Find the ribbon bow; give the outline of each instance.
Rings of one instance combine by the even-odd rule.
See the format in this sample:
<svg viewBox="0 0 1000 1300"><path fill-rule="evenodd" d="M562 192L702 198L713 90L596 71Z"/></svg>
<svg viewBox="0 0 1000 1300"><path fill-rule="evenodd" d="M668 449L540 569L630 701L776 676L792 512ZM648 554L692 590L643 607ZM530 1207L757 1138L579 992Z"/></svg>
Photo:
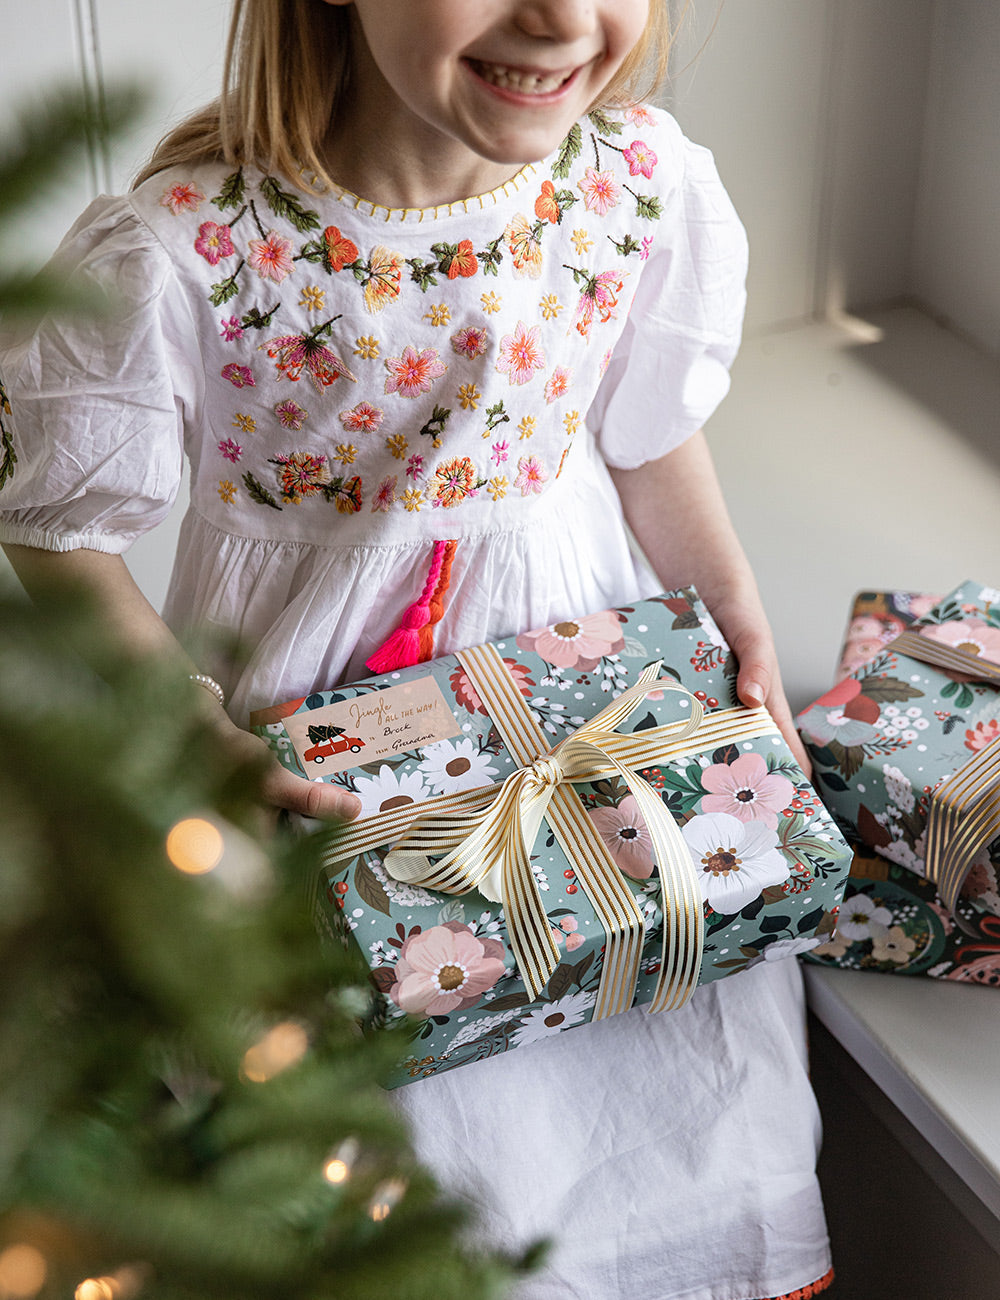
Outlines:
<svg viewBox="0 0 1000 1300"><path fill-rule="evenodd" d="M676 744L696 733L704 716L700 701L676 681L657 678L661 663L648 664L639 681L556 746L539 752L545 740L519 695L517 709L507 716L509 748L524 764L505 779L489 806L473 813L421 818L384 858L385 867L395 879L456 895L475 890L504 905L511 948L527 989L536 998L560 961L531 864L531 850L544 818L548 817L609 934L605 966L611 986L600 992L594 1018L624 1009L631 1003L644 931L644 918L570 784L617 773L635 798L650 834L663 892L663 954L659 984L651 1006L656 1010L683 1004L694 989L700 967L704 925L701 891L686 843L661 799L641 776L615 755L629 739L615 730L653 692L672 691L688 697L692 707L688 720L656 730ZM488 677L495 677L493 662L475 665L477 687L482 688L484 666ZM490 646L468 654L489 656Z"/></svg>

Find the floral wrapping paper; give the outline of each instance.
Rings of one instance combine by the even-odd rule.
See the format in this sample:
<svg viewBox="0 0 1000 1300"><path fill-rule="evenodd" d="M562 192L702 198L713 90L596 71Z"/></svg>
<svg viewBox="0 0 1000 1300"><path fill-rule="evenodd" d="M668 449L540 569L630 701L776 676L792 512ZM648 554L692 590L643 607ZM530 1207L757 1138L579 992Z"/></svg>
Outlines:
<svg viewBox="0 0 1000 1300"><path fill-rule="evenodd" d="M605 933L549 825L543 822L531 861L560 960L539 998L531 999L516 969L506 940L504 909L475 892L454 896L398 883L385 870L382 850L330 863L315 892L318 922L329 934L350 935L370 965L383 1021L406 1023L407 1013L420 1018L395 1083L400 1084L537 1041L592 1019L603 956ZM852 854L776 729L759 738L716 747L641 770L679 825L701 881L706 921L705 947L698 983L707 983L758 963L804 952L830 935ZM362 799L362 816L504 780L516 767L459 660L446 657L257 713L253 725L291 770L350 789ZM695 591L686 589L513 637L496 645L534 717L553 746L637 680L645 665L662 658L661 675L682 683L709 712L734 705L735 659ZM649 1003L659 970L662 923L659 883L647 828L623 782L617 777L574 786L646 919L646 939L634 1004ZM434 689L444 698L446 738L366 762L365 747L352 755L350 728L331 739L301 727L336 706L369 720L391 689L403 686L416 690L429 719ZM673 692L656 692L619 729L626 734L682 719L689 702ZM334 755L303 756L326 745L339 745L338 771L325 771ZM390 717L383 730L393 731L399 719Z"/></svg>
<svg viewBox="0 0 1000 1300"><path fill-rule="evenodd" d="M839 680L859 681L860 689L845 700L836 687L799 716L799 725L816 767L814 779L857 848L835 934L807 956L818 964L1000 986L1000 840L979 855L957 905L965 931L957 925L933 883L920 874L921 827L910 818L926 807L925 779L912 802L894 771L903 767L894 761L900 750L941 740L941 758L949 754L957 766L1000 732L1000 693L996 688L972 683L907 659L904 672L886 647L902 630L926 620L941 628L941 639L977 638L981 654L1000 661L1000 593L969 582L947 597L910 592L862 592L855 598L839 663ZM873 811L871 764L883 767L885 808L874 814L877 833L899 825L899 838L873 846L860 842L858 821L872 829L863 808ZM936 695L912 695L894 702L882 698L877 720L872 705L895 679L919 686L923 677L934 677ZM822 743L820 737L838 725L837 714L817 723L818 710L842 710L841 739ZM865 723L865 711L880 737L866 736L854 723ZM839 787L841 779L867 802ZM863 764L847 778L843 775L860 759ZM957 736L962 750L950 742Z"/></svg>

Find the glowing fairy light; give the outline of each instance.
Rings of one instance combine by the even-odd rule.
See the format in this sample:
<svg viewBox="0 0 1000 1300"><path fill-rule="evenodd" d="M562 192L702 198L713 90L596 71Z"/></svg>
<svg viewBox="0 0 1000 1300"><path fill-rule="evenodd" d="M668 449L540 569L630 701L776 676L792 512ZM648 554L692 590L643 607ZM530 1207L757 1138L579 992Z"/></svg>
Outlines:
<svg viewBox="0 0 1000 1300"><path fill-rule="evenodd" d="M221 860L225 847L223 836L216 826L203 818L186 818L176 823L168 833L166 841L167 856L175 867L186 874L199 875L213 870Z"/></svg>
<svg viewBox="0 0 1000 1300"><path fill-rule="evenodd" d="M41 1251L27 1243L18 1243L6 1247L0 1254L0 1295L6 1300L29 1300L41 1290L45 1283L48 1271L47 1261Z"/></svg>
<svg viewBox="0 0 1000 1300"><path fill-rule="evenodd" d="M353 1138L348 1138L343 1141L330 1153L324 1166L324 1178L331 1184L336 1185L344 1182L349 1178L360 1151L360 1146L357 1140Z"/></svg>
<svg viewBox="0 0 1000 1300"><path fill-rule="evenodd" d="M244 1054L242 1065L242 1075L251 1082L266 1082L302 1059L308 1050L309 1042L306 1030L299 1022L285 1021L273 1027Z"/></svg>
<svg viewBox="0 0 1000 1300"><path fill-rule="evenodd" d="M368 1206L369 1217L376 1222L383 1222L398 1203L406 1191L407 1183L399 1178L386 1180L377 1187Z"/></svg>
<svg viewBox="0 0 1000 1300"><path fill-rule="evenodd" d="M119 1291L113 1278L108 1277L86 1278L78 1284L74 1292L74 1300L116 1300L119 1295Z"/></svg>

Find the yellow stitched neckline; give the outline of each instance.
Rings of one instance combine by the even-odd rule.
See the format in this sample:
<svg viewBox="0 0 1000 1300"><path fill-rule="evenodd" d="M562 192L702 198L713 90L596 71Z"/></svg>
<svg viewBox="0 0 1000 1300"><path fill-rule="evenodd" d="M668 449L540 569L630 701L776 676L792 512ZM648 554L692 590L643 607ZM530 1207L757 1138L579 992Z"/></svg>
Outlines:
<svg viewBox="0 0 1000 1300"><path fill-rule="evenodd" d="M412 222L417 223L449 217L455 214L483 210L500 202L506 197L521 190L536 173L536 164L528 163L517 174L497 188L482 194L427 208L394 208L367 200L340 186L335 186L330 192L338 202L342 202L367 215L389 222Z"/></svg>

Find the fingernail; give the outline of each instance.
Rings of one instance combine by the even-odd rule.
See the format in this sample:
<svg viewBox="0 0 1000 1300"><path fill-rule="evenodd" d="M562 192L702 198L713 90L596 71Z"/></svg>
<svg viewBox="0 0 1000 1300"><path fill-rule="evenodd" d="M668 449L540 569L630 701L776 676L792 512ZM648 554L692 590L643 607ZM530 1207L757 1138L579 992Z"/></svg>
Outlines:
<svg viewBox="0 0 1000 1300"><path fill-rule="evenodd" d="M360 799L355 795L351 794L346 796L343 805L344 816L350 819L356 818L361 812L362 807Z"/></svg>
<svg viewBox="0 0 1000 1300"><path fill-rule="evenodd" d="M744 687L743 694L745 699L750 701L756 706L760 706L763 702L765 697L763 689L757 682L750 682Z"/></svg>

